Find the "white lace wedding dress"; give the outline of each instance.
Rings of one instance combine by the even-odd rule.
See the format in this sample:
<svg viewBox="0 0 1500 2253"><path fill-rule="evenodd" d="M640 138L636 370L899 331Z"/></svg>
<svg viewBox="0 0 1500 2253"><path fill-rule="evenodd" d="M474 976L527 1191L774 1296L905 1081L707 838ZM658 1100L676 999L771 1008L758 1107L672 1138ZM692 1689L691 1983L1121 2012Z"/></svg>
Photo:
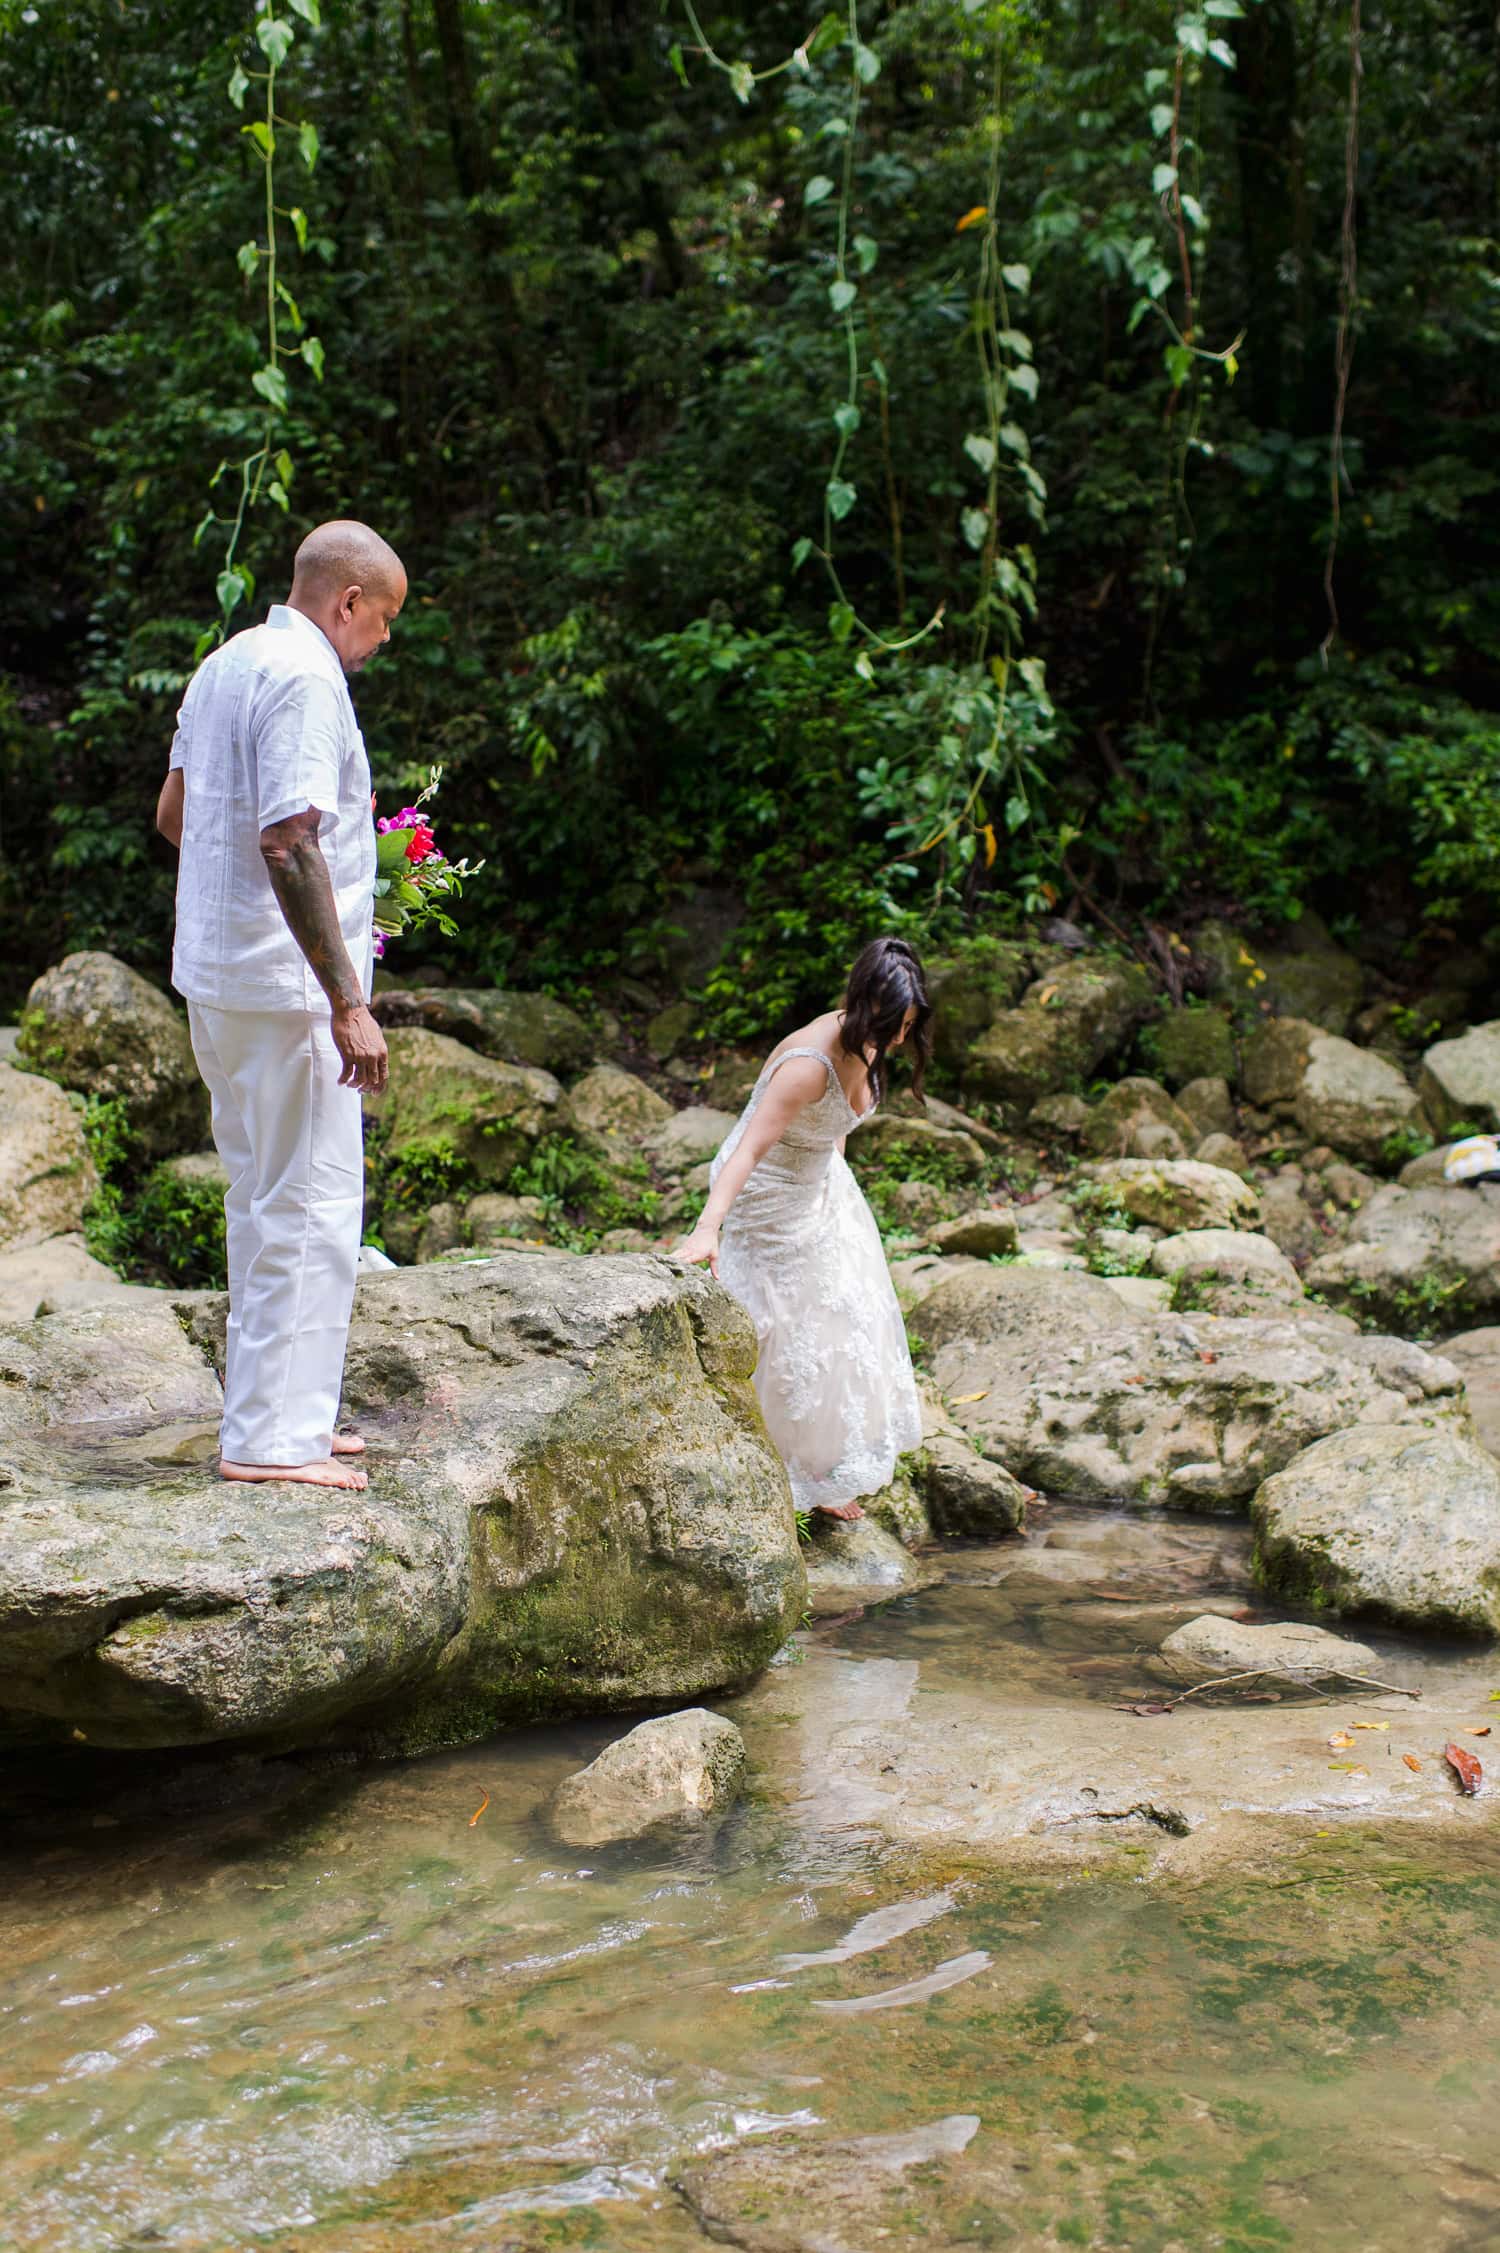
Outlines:
<svg viewBox="0 0 1500 2253"><path fill-rule="evenodd" d="M780 1141L763 1156L728 1212L721 1234L719 1278L752 1316L760 1343L755 1381L769 1434L786 1463L797 1508L837 1506L877 1491L890 1480L897 1456L921 1444L921 1418L907 1342L874 1217L837 1144L871 1115L853 1111L827 1052L810 1046L788 1048L765 1066L739 1119L713 1162L713 1178L733 1153L777 1068L795 1057L815 1057L827 1068L827 1091L795 1117Z"/></svg>

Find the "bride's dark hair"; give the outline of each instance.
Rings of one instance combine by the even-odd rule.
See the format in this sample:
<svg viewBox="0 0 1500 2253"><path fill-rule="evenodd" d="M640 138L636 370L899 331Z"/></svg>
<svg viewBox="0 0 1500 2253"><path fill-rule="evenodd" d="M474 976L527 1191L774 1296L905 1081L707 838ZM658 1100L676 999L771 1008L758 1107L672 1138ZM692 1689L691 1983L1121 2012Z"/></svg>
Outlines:
<svg viewBox="0 0 1500 2253"><path fill-rule="evenodd" d="M922 965L913 947L898 937L882 937L870 942L859 954L849 973L840 1038L844 1051L865 1061L873 1100L879 1100L885 1092L885 1061L887 1050L899 1034L907 1011L914 1008L917 1013L907 1040L913 1056L912 1093L922 1102L925 1071L932 1049L932 1010ZM873 1047L873 1060L865 1053Z"/></svg>

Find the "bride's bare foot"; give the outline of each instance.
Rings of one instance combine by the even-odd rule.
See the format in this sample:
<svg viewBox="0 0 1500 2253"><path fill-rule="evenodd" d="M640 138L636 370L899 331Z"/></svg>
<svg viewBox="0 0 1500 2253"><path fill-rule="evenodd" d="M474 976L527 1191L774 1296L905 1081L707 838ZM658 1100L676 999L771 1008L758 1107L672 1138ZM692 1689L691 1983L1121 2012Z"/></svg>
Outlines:
<svg viewBox="0 0 1500 2253"><path fill-rule="evenodd" d="M366 1442L357 1434L334 1433L331 1444L331 1454L335 1457L358 1457L366 1451Z"/></svg>
<svg viewBox="0 0 1500 2253"><path fill-rule="evenodd" d="M846 1522L860 1519L866 1515L861 1505L856 1500L839 1505L814 1505L815 1514L840 1522Z"/></svg>
<svg viewBox="0 0 1500 2253"><path fill-rule="evenodd" d="M300 1483L341 1489L364 1490L368 1484L367 1473L332 1457L296 1466L244 1464L222 1458L219 1467L220 1476L230 1482L257 1483Z"/></svg>

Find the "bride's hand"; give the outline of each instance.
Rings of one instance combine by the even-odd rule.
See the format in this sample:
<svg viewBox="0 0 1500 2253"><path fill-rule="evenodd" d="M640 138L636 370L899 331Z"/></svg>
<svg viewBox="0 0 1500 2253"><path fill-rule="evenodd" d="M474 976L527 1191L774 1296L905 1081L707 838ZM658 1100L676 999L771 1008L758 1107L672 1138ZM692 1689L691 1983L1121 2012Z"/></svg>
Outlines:
<svg viewBox="0 0 1500 2253"><path fill-rule="evenodd" d="M700 1264L706 1261L714 1277L718 1277L719 1232L716 1228L705 1228L701 1223L669 1250L668 1257L685 1264Z"/></svg>

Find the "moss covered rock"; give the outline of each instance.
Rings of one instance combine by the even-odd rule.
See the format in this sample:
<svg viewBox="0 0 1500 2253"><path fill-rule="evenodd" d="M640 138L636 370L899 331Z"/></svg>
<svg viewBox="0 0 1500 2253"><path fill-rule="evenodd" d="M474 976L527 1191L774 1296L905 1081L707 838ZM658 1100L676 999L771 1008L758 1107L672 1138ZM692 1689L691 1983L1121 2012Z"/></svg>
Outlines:
<svg viewBox="0 0 1500 2253"><path fill-rule="evenodd" d="M360 1281L344 1399L371 1442L367 1493L224 1485L210 1468L225 1301L205 1293L45 1319L0 1334L0 1454L10 1474L0 1526L0 1714L10 1731L138 1748L243 1739L289 1745L333 1737L393 1750L482 1736L503 1722L695 1697L746 1680L765 1664L802 1612L804 1584L786 1475L766 1439L751 1381L756 1346L748 1318L705 1276L647 1258L543 1259L517 1252L480 1264L388 1273Z"/></svg>
<svg viewBox="0 0 1500 2253"><path fill-rule="evenodd" d="M1090 1111L1081 1138L1085 1150L1100 1156L1152 1156L1183 1160L1201 1138L1195 1123L1154 1080L1133 1075L1118 1082Z"/></svg>
<svg viewBox="0 0 1500 2253"><path fill-rule="evenodd" d="M1137 964L1092 957L1067 961L1028 988L1019 1007L1001 1012L970 1048L962 1068L964 1086L972 1094L1026 1103L1062 1090L1087 1075L1121 1048L1150 1003L1151 989L1145 973Z"/></svg>
<svg viewBox="0 0 1500 2253"><path fill-rule="evenodd" d="M934 1053L938 1061L961 1078L964 1074L968 1052L1001 1012L1016 1004L1035 975L1035 950L1023 943L987 937L976 939L951 955L934 959L927 965L929 992L934 1004Z"/></svg>
<svg viewBox="0 0 1500 2253"><path fill-rule="evenodd" d="M35 982L29 994L17 1051L37 1071L79 1093L118 1101L123 1107L131 1136L146 1157L160 1157L196 1148L208 1138L209 1101L192 1053L185 1013L135 971L105 952L71 954Z"/></svg>
<svg viewBox="0 0 1500 2253"><path fill-rule="evenodd" d="M1121 1159L1088 1166L1085 1173L1109 1202L1136 1221L1175 1232L1207 1228L1255 1228L1259 1218L1259 1203L1254 1187L1225 1169L1192 1160L1176 1161Z"/></svg>
<svg viewBox="0 0 1500 2253"><path fill-rule="evenodd" d="M364 1099L384 1167L401 1171L453 1166L475 1184L499 1186L540 1138L556 1130L563 1096L558 1081L541 1069L515 1066L485 1057L448 1036L417 1029L396 1029L389 1032L390 1074L385 1094Z"/></svg>
<svg viewBox="0 0 1500 2253"><path fill-rule="evenodd" d="M1178 1089L1197 1079L1232 1080L1235 1072L1235 1045L1228 1013L1220 1008L1176 1008L1147 1028L1140 1044L1145 1055L1169 1088Z"/></svg>
<svg viewBox="0 0 1500 2253"><path fill-rule="evenodd" d="M671 1105L642 1079L612 1064L598 1064L570 1089L565 1104L566 1123L582 1140L603 1151L643 1142L675 1116Z"/></svg>
<svg viewBox="0 0 1500 2253"><path fill-rule="evenodd" d="M482 1054L508 1063L538 1067L566 1079L585 1068L595 1053L594 1035L579 1014L548 995L495 989L427 988L391 989L378 994L372 1006L375 1017L386 1029L421 1029L453 1038Z"/></svg>
<svg viewBox="0 0 1500 2253"><path fill-rule="evenodd" d="M1335 943L1319 917L1308 913L1265 942L1251 941L1222 923L1205 923L1196 936L1196 950L1208 965L1212 992L1242 1006L1308 1020L1320 1029L1345 1035L1363 997L1364 975L1357 959Z"/></svg>

